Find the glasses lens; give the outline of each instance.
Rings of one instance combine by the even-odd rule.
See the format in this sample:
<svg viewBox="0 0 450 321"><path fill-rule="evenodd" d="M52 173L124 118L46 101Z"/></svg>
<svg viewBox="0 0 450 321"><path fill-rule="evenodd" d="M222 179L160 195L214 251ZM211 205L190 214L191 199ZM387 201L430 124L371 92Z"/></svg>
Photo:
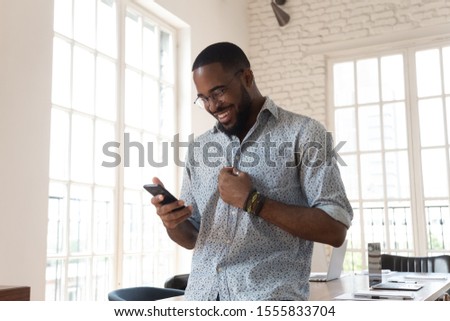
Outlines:
<svg viewBox="0 0 450 321"><path fill-rule="evenodd" d="M207 106L207 102L204 98L200 97L196 97L198 98L194 101L194 104L201 108L206 108Z"/></svg>

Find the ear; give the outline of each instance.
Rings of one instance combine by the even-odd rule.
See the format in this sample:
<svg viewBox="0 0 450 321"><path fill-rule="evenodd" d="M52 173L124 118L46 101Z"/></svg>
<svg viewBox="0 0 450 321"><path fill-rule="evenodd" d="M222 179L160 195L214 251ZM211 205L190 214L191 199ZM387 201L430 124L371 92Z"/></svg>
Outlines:
<svg viewBox="0 0 450 321"><path fill-rule="evenodd" d="M248 89L249 88L254 84L254 78L253 71L249 68L247 69L245 69L243 73L244 77L245 85Z"/></svg>

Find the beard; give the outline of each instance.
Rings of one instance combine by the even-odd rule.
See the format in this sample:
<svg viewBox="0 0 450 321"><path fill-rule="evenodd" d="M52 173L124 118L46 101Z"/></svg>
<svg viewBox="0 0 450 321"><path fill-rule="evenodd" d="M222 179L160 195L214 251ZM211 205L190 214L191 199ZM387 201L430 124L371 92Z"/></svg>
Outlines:
<svg viewBox="0 0 450 321"><path fill-rule="evenodd" d="M238 105L238 111L236 117L236 122L232 127L226 128L221 124L219 122L219 127L223 132L229 136L233 135L238 136L242 133L247 129L248 121L250 117L251 111L251 97L241 84L241 89L242 97Z"/></svg>

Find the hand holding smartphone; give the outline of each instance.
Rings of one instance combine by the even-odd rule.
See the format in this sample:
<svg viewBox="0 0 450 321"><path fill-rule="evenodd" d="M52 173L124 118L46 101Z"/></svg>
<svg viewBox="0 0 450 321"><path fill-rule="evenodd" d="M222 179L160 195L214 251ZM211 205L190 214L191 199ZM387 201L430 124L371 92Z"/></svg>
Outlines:
<svg viewBox="0 0 450 321"><path fill-rule="evenodd" d="M164 199L161 202L163 205L172 203L178 201L178 199L174 196L166 189L161 185L157 184L147 184L143 186L146 190L154 196L161 195L163 195ZM178 208L175 210L183 208L186 206L182 206Z"/></svg>

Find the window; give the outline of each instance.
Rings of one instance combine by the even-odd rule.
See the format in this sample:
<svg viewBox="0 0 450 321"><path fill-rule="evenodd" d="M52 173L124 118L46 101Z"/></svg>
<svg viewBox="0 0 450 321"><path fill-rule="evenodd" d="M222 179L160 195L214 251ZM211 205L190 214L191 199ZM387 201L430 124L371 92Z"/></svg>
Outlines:
<svg viewBox="0 0 450 321"><path fill-rule="evenodd" d="M422 255L439 254L450 249L449 179L450 97L450 44L437 44L426 47L413 47L354 58L332 59L329 64L332 80L330 105L332 109L330 122L334 128L335 142L346 142L338 152L346 165L340 167L348 196L354 209L354 220L348 236L350 241L346 263L347 270L361 270L367 266L367 242L381 242L383 252L404 255Z"/></svg>
<svg viewBox="0 0 450 321"><path fill-rule="evenodd" d="M175 84L176 34L174 30L129 1L119 0L55 0L50 170L48 239L46 285L46 300L106 300L108 292L120 286L150 285L161 284L175 271L175 246L168 238L150 203L150 195L141 188L155 176L163 176L167 186L173 189L176 185L176 169L163 161L167 158L165 147L176 131ZM150 159L143 161L147 155Z"/></svg>

